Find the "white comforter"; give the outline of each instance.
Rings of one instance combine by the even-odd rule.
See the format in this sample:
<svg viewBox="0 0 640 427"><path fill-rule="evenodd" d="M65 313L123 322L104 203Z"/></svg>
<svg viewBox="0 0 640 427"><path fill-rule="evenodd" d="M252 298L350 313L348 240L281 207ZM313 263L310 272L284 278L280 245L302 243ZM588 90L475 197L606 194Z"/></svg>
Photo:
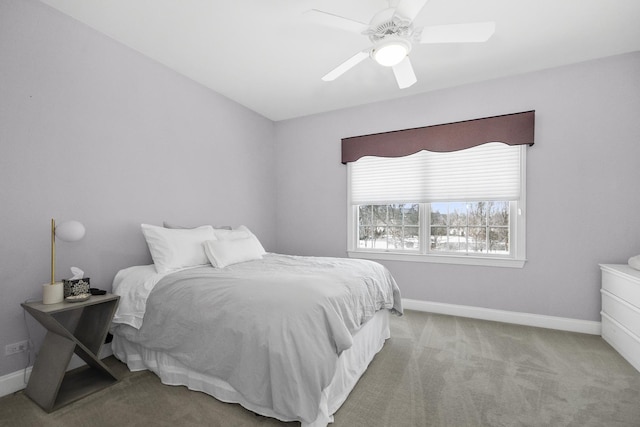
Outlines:
<svg viewBox="0 0 640 427"><path fill-rule="evenodd" d="M309 423L316 419L321 393L333 376L338 356L352 345L352 335L379 309L389 309L398 314L402 313L399 290L388 269L372 261L332 258L301 257L267 254L263 259L233 265L223 269L203 267L186 270L159 277L151 271L125 270L115 278L113 291L123 297L113 323L130 326L116 327L113 332L146 347L166 352L191 368L227 381L249 402L260 407L269 408L283 421L298 420ZM126 276L136 276L132 287Z"/></svg>

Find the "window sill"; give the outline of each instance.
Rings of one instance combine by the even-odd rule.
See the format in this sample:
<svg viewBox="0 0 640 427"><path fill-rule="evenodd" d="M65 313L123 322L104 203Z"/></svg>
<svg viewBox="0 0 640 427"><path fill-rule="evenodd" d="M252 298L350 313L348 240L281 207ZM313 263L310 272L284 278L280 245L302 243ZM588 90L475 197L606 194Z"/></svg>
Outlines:
<svg viewBox="0 0 640 427"><path fill-rule="evenodd" d="M402 261L432 263L466 265L484 266L514 268L523 268L526 261L525 259L512 259L491 257L487 257L444 255L430 255L403 253L398 253L371 251L348 251L348 256L352 258L379 260Z"/></svg>

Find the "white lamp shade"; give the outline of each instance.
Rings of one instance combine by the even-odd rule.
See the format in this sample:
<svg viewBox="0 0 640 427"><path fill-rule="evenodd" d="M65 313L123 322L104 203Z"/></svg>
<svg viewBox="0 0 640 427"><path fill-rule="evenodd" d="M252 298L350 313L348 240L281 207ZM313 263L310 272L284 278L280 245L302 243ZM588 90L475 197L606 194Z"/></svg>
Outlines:
<svg viewBox="0 0 640 427"><path fill-rule="evenodd" d="M77 241L83 238L85 234L85 228L82 223L72 220L73 221L68 221L56 226L55 229L55 233L56 237L64 241L72 242Z"/></svg>
<svg viewBox="0 0 640 427"><path fill-rule="evenodd" d="M406 42L402 40L394 40L382 43L375 48L373 52L373 59L381 65L390 67L398 64L406 57L410 49L410 45Z"/></svg>

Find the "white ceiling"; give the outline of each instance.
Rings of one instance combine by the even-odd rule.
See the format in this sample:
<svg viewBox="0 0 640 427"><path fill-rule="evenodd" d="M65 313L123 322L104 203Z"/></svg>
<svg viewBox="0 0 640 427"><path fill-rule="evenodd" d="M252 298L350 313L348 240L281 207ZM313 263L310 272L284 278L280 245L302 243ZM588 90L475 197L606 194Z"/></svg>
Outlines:
<svg viewBox="0 0 640 427"><path fill-rule="evenodd" d="M414 22L415 26L436 25L495 20L496 32L487 43L415 45L410 56L419 82L406 89L398 89L391 69L381 67L368 58L333 82L323 82L321 77L350 56L371 45L366 36L320 25L311 21L305 11L317 9L367 23L376 12L389 7L388 0L107 0L40 0L51 6L180 73L275 121L415 94L448 87L634 51L640 51L640 0L430 0Z"/></svg>

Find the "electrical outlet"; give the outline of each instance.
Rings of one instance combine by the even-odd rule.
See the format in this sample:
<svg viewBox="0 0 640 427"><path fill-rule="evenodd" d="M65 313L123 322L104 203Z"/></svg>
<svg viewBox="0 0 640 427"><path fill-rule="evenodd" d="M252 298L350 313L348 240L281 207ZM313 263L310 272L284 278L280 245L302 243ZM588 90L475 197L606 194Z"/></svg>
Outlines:
<svg viewBox="0 0 640 427"><path fill-rule="evenodd" d="M28 341L24 340L26 341L16 342L18 343L9 344L5 346L5 356L7 356L18 353L26 351L28 348Z"/></svg>

